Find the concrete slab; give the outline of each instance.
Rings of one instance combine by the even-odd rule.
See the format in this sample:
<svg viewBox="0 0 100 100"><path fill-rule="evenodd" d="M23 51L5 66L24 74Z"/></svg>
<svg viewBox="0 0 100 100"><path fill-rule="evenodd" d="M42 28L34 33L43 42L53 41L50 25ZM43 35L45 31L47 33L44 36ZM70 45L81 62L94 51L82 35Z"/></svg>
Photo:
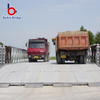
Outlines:
<svg viewBox="0 0 100 100"><path fill-rule="evenodd" d="M99 68L96 64L92 63L93 64L85 64L88 65L84 67L89 71L100 71L100 66Z"/></svg>
<svg viewBox="0 0 100 100"><path fill-rule="evenodd" d="M73 85L70 83L56 83L52 85L55 87L71 87Z"/></svg>
<svg viewBox="0 0 100 100"><path fill-rule="evenodd" d="M16 64L10 64L6 65L2 68L0 69L0 73L3 72L8 72L9 71L10 72L15 70L13 69L15 69L19 66Z"/></svg>
<svg viewBox="0 0 100 100"><path fill-rule="evenodd" d="M43 87L43 84L41 83L26 83L25 86L27 88L38 88Z"/></svg>
<svg viewBox="0 0 100 100"><path fill-rule="evenodd" d="M4 82L7 83L20 83L21 84L22 83L22 79L23 79L26 73L24 72L12 72L5 80Z"/></svg>
<svg viewBox="0 0 100 100"><path fill-rule="evenodd" d="M5 81L9 76L12 72L8 71L9 72L0 72L0 83L5 83Z"/></svg>
<svg viewBox="0 0 100 100"><path fill-rule="evenodd" d="M51 83L58 82L58 72L42 72L43 77L42 78L41 80L40 78L40 82L46 83L50 83L53 82Z"/></svg>
<svg viewBox="0 0 100 100"><path fill-rule="evenodd" d="M52 85L56 83L62 83L62 84L66 83L71 83L73 85L85 85L91 83L96 83L100 82L100 67L94 64L79 64L69 63L69 62L65 64L56 64L56 61L44 62L38 61L40 62L34 62L30 63L28 62L22 63L10 64L6 65L0 69L0 83L6 83L12 85L21 85L21 86L26 84L27 83L43 83L43 85Z"/></svg>
<svg viewBox="0 0 100 100"><path fill-rule="evenodd" d="M40 82L40 78L41 80L43 75L42 74L44 73L40 72L27 72L25 76L22 81L23 83L27 83L30 82L28 83L32 82L32 83L36 82Z"/></svg>
<svg viewBox="0 0 100 100"><path fill-rule="evenodd" d="M93 77L96 82L100 82L100 71L91 71L90 73L92 77Z"/></svg>
<svg viewBox="0 0 100 100"><path fill-rule="evenodd" d="M24 88L24 86L11 86L13 87L5 88L0 88L0 100L100 100L100 87L96 87L80 86L64 87L57 87L49 86L45 86L41 88Z"/></svg>
<svg viewBox="0 0 100 100"><path fill-rule="evenodd" d="M8 88L9 86L9 84L4 83L0 83L0 88Z"/></svg>
<svg viewBox="0 0 100 100"><path fill-rule="evenodd" d="M94 78L92 77L90 73L82 70L78 70L80 71L74 72L76 79L78 83L82 83L95 82Z"/></svg>
<svg viewBox="0 0 100 100"><path fill-rule="evenodd" d="M100 82L95 82L97 83L92 82L94 83L88 83L88 86L93 87L100 87Z"/></svg>
<svg viewBox="0 0 100 100"><path fill-rule="evenodd" d="M70 83L68 82L73 83L77 83L77 81L75 77L73 72L58 72L58 76L59 82L67 82Z"/></svg>

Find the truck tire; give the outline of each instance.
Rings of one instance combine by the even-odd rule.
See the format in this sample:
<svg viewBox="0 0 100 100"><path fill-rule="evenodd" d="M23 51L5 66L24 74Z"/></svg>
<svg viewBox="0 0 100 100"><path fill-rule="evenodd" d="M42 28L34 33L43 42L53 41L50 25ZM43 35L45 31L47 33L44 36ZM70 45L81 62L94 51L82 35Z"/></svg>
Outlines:
<svg viewBox="0 0 100 100"><path fill-rule="evenodd" d="M57 60L57 64L61 64L61 62L60 53L58 51L56 55Z"/></svg>
<svg viewBox="0 0 100 100"><path fill-rule="evenodd" d="M78 64L80 64L79 60L77 60Z"/></svg>
<svg viewBox="0 0 100 100"><path fill-rule="evenodd" d="M83 63L86 64L87 58L86 60L86 55L84 55Z"/></svg>
<svg viewBox="0 0 100 100"><path fill-rule="evenodd" d="M81 64L83 64L83 59L84 61L83 57L84 58L81 54L80 56L79 59L80 57L79 62Z"/></svg>
<svg viewBox="0 0 100 100"><path fill-rule="evenodd" d="M79 63L79 60L75 60L75 64Z"/></svg>
<svg viewBox="0 0 100 100"><path fill-rule="evenodd" d="M65 64L65 59L63 57L61 60L62 65L63 64Z"/></svg>
<svg viewBox="0 0 100 100"><path fill-rule="evenodd" d="M36 62L37 62L37 59L34 59L31 61Z"/></svg>
<svg viewBox="0 0 100 100"><path fill-rule="evenodd" d="M29 62L32 62L32 59L30 58L28 58Z"/></svg>

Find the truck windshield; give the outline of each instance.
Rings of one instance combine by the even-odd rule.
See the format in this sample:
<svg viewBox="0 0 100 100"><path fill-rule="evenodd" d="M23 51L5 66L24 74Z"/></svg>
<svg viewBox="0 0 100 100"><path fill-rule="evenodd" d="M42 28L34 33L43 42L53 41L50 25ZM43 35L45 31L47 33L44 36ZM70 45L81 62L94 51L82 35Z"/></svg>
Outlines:
<svg viewBox="0 0 100 100"><path fill-rule="evenodd" d="M39 43L31 42L33 43L29 43L29 48L44 48L44 43Z"/></svg>

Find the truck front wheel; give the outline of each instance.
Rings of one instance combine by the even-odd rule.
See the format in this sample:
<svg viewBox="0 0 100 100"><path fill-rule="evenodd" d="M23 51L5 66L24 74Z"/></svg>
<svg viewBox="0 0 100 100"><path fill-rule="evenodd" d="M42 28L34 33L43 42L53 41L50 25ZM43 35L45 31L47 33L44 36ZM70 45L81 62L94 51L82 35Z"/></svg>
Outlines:
<svg viewBox="0 0 100 100"><path fill-rule="evenodd" d="M32 62L32 59L30 58L28 58L29 62Z"/></svg>

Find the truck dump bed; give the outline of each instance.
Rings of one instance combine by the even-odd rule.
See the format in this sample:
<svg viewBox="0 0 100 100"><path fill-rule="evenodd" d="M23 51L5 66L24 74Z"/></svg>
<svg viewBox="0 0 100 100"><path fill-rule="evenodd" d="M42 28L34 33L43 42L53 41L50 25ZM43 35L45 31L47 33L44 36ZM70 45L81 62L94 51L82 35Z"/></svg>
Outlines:
<svg viewBox="0 0 100 100"><path fill-rule="evenodd" d="M78 31L68 31L66 32L58 32L58 34L56 38L55 42L56 52L58 49L63 50L85 50L89 49L89 39L88 32Z"/></svg>

